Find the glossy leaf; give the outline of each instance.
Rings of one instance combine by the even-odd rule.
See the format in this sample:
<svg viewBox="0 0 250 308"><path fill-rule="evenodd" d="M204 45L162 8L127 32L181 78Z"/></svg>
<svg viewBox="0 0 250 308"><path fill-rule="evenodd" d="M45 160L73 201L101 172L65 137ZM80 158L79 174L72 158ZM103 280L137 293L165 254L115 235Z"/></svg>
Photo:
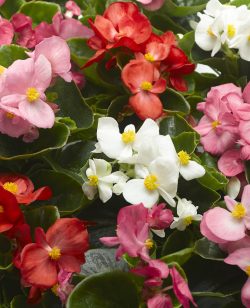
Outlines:
<svg viewBox="0 0 250 308"><path fill-rule="evenodd" d="M78 284L70 295L66 307L69 308L87 308L91 307L114 308L139 308L139 301L136 286L128 273L115 271L113 272L108 272L101 274L96 274L89 277L85 279L80 283Z"/></svg>
<svg viewBox="0 0 250 308"><path fill-rule="evenodd" d="M12 15L17 12L20 8L25 2L25 0L6 0L4 4L0 7L0 12L2 16L8 19L11 18Z"/></svg>
<svg viewBox="0 0 250 308"><path fill-rule="evenodd" d="M11 44L13 45L4 45L0 47L0 65L5 66L3 67L8 67L15 61L19 59L25 59L29 57L27 56L26 51L28 50L20 46Z"/></svg>
<svg viewBox="0 0 250 308"><path fill-rule="evenodd" d="M172 111L179 112L183 114L188 114L190 111L190 106L188 102L184 97L183 95L176 91L170 88L168 88L161 96L160 94L160 98L163 104L163 108L168 111Z"/></svg>
<svg viewBox="0 0 250 308"><path fill-rule="evenodd" d="M210 241L206 238L202 238L195 243L194 252L200 256L205 259L215 260L219 261L223 261L226 256L226 255L218 246L218 245Z"/></svg>
<svg viewBox="0 0 250 308"><path fill-rule="evenodd" d="M175 116L168 116L161 121L160 124L160 134L166 135L168 134L172 137L174 137L184 132L195 132L193 129L187 122L184 118L178 115L173 115ZM197 133L197 139L199 135Z"/></svg>
<svg viewBox="0 0 250 308"><path fill-rule="evenodd" d="M199 141L197 138L197 134L194 132L184 132L174 137L172 137L173 142L175 146L177 153L182 150L183 150L190 154L194 152L195 149L199 142Z"/></svg>

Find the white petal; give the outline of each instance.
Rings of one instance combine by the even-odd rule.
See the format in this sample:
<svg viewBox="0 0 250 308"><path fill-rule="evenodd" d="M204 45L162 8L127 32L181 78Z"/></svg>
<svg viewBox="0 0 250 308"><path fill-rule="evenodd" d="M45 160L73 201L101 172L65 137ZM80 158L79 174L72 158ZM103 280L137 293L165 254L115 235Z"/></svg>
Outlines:
<svg viewBox="0 0 250 308"><path fill-rule="evenodd" d="M104 203L108 201L112 196L112 184L108 184L100 182L98 186L98 188L99 196L102 202Z"/></svg>
<svg viewBox="0 0 250 308"><path fill-rule="evenodd" d="M94 161L91 159L89 159L89 167L86 172L87 177L88 176L92 175L96 175L96 167Z"/></svg>
<svg viewBox="0 0 250 308"><path fill-rule="evenodd" d="M157 145L158 143L159 152L160 156L167 157L172 159L178 161L178 157L176 151L176 150L172 141L171 137L169 135L163 136L161 135L156 138Z"/></svg>
<svg viewBox="0 0 250 308"><path fill-rule="evenodd" d="M150 174L149 173L149 172L147 168L141 164L136 164L135 167L135 173L136 177L140 178L144 178L143 179Z"/></svg>
<svg viewBox="0 0 250 308"><path fill-rule="evenodd" d="M188 181L196 178L200 178L200 177L204 176L205 172L205 168L196 162L191 160L187 165L181 165L180 168L180 173L183 177L184 179Z"/></svg>
<svg viewBox="0 0 250 308"><path fill-rule="evenodd" d="M100 179L102 182L111 184L118 183L120 181L126 182L128 179L128 178L124 173L120 171L117 171L107 176L103 177Z"/></svg>
<svg viewBox="0 0 250 308"><path fill-rule="evenodd" d="M159 186L158 190L160 194L163 198L170 206L175 207L176 204L175 201L171 195L160 187Z"/></svg>
<svg viewBox="0 0 250 308"><path fill-rule="evenodd" d="M186 229L186 225L183 219L178 219L180 220L175 221L170 225L170 229L174 229L175 228L179 230L180 231L184 231Z"/></svg>
<svg viewBox="0 0 250 308"><path fill-rule="evenodd" d="M123 194L124 199L131 204L136 204L143 203L145 207L150 208L155 204L157 203L159 196L159 194L157 190L150 191L145 187L144 183L144 179L135 179L128 181L124 187Z"/></svg>
<svg viewBox="0 0 250 308"><path fill-rule="evenodd" d="M130 124L126 126L124 130L124 132L132 131L135 132L135 126L132 124Z"/></svg>
<svg viewBox="0 0 250 308"><path fill-rule="evenodd" d="M91 186L86 183L85 183L82 185L82 189L85 195L89 200L93 200L97 191L97 188L95 186Z"/></svg>
<svg viewBox="0 0 250 308"><path fill-rule="evenodd" d="M203 216L199 214L193 216L193 220L197 221L201 221L201 220Z"/></svg>
<svg viewBox="0 0 250 308"><path fill-rule="evenodd" d="M158 236L162 238L166 237L165 236L165 232L164 229L159 230L153 229L151 229L152 232Z"/></svg>
<svg viewBox="0 0 250 308"><path fill-rule="evenodd" d="M240 180L236 177L232 177L229 181L229 183L227 185L227 195L233 199L235 199L238 195L240 191L241 185Z"/></svg>
<svg viewBox="0 0 250 308"><path fill-rule="evenodd" d="M146 141L147 138L154 137L159 135L159 127L157 123L151 119L146 119L141 127L137 132L135 141L133 145L133 148L138 151L139 146Z"/></svg>
<svg viewBox="0 0 250 308"><path fill-rule="evenodd" d="M112 170L112 167L110 163L102 159L93 159L95 166L96 170L96 174L98 177L102 177L106 176L110 174Z"/></svg>
<svg viewBox="0 0 250 308"><path fill-rule="evenodd" d="M99 142L95 143L95 148L92 152L91 150L91 153L102 153L102 151L99 143L97 143Z"/></svg>

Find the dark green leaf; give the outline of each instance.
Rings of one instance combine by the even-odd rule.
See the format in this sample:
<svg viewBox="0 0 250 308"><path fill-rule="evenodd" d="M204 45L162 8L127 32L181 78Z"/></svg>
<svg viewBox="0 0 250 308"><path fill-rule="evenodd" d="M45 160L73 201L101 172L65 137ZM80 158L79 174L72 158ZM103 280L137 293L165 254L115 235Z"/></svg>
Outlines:
<svg viewBox="0 0 250 308"><path fill-rule="evenodd" d="M0 12L5 18L10 19L14 13L16 13L25 2L24 0L6 0L4 4L0 7Z"/></svg>
<svg viewBox="0 0 250 308"><path fill-rule="evenodd" d="M4 45L0 47L0 65L5 66L3 67L8 67L16 60L21 59L25 59L29 57L27 56L26 51L28 50L20 46L14 45Z"/></svg>
<svg viewBox="0 0 250 308"><path fill-rule="evenodd" d="M174 137L172 137L172 140L175 146L177 153L183 150L190 154L194 152L195 149L199 142L199 141L197 138L197 133L193 132L184 132Z"/></svg>
<svg viewBox="0 0 250 308"><path fill-rule="evenodd" d="M5 270L9 268L11 266L12 262L12 249L10 240L2 234L0 234L0 270Z"/></svg>
<svg viewBox="0 0 250 308"><path fill-rule="evenodd" d="M179 112L183 114L188 114L190 111L190 106L188 102L184 97L183 95L176 91L170 88L168 88L161 96L160 94L160 98L163 104L164 109L168 111L172 111Z"/></svg>
<svg viewBox="0 0 250 308"><path fill-rule="evenodd" d="M216 260L218 260L223 261L226 256L227 255L223 252L221 250L218 246L218 245L210 241L206 238L202 238L195 243L194 252L200 256L205 259Z"/></svg>
<svg viewBox="0 0 250 308"><path fill-rule="evenodd" d="M175 116L168 116L161 121L160 124L160 133L164 135L166 135L168 134L172 137L174 137L184 132L195 132L193 129L187 122L184 118L178 115L173 115ZM197 134L197 138L200 136L196 133Z"/></svg>

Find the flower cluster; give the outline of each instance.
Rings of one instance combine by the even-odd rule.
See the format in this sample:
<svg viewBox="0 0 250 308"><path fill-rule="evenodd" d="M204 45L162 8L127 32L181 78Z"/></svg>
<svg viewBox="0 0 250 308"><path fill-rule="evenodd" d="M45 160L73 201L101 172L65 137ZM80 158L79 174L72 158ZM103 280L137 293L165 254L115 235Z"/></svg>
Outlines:
<svg viewBox="0 0 250 308"><path fill-rule="evenodd" d="M47 289L52 288L64 303L72 288L70 281L73 272L80 272L80 265L84 263L84 253L88 248L88 234L83 222L75 218L63 218L59 219L47 230L46 235L42 228L38 227L35 232L35 243L33 243L31 235L30 225L26 223L24 215L19 205L28 205L37 200L47 200L51 198L52 193L49 187L43 187L34 191L34 186L31 180L27 176L16 174L0 174L0 232L7 236L13 242L13 263L20 271L22 278L22 285L26 287L31 287L29 297L29 302L37 302L41 295L41 293Z"/></svg>
<svg viewBox="0 0 250 308"><path fill-rule="evenodd" d="M126 126L123 133L120 133L118 125L115 119L108 117L104 117L99 119L97 131L97 142L95 153L103 153L109 158L117 160L113 164L119 167L119 171L112 172L112 164L103 159L89 159L89 166L86 171L86 180L82 187L85 194L89 199L93 199L98 190L101 201L105 202L109 200L113 193L118 194L122 194L126 201L132 204L136 204L143 203L145 207L150 208L162 197L170 206L175 206L175 198L177 194L179 174L187 181L201 177L205 174L205 168L191 158L191 153L182 150L177 153L173 143L169 135L160 135L158 124L151 119L147 119L143 124L140 129L136 132L134 125L130 125ZM188 202L183 199L179 201L179 212L181 217L188 216L192 217L197 214L195 207L189 206L185 206L189 215L184 214L181 204Z"/></svg>
<svg viewBox="0 0 250 308"><path fill-rule="evenodd" d="M217 0L210 0L207 4L206 9L202 15L202 13L198 13L200 20L195 31L195 43L201 48L206 51L212 51L212 56L214 56L219 50L225 46L228 48L238 49L240 57L246 61L250 61L250 53L249 38L250 34L249 25L250 12L245 4L238 7L231 5L223 5Z"/></svg>
<svg viewBox="0 0 250 308"><path fill-rule="evenodd" d="M198 104L197 109L204 113L198 124L195 128L201 136L201 142L205 151L215 155L220 155L218 166L221 172L228 176L236 176L244 171L244 160L249 160L250 156L250 141L248 133L249 129L250 99L249 95L250 91L250 83L245 87L243 93L241 89L233 84L225 84L212 88L207 95L206 101Z"/></svg>
<svg viewBox="0 0 250 308"><path fill-rule="evenodd" d="M235 265L239 266L250 277L250 260L249 256L250 248L250 238L247 233L250 229L250 185L245 185L243 192L242 197L240 202L233 199L228 196L223 197L227 208L215 207L205 212L200 226L201 228L201 233L211 241L219 244L220 248L226 251L229 255L224 261L229 264ZM242 303L247 307L249 307L250 300L250 296L248 291L250 287L250 279L248 279L242 290L241 296L242 298Z"/></svg>
<svg viewBox="0 0 250 308"><path fill-rule="evenodd" d="M100 238L101 242L108 246L113 246L120 245L116 252L116 257L119 259L124 255L134 258L138 258L136 264L130 271L144 278L143 299L147 304L147 308L164 307L172 307L172 301L167 291L173 289L175 296L184 308L189 308L189 300L196 306L187 284L187 283L175 267L169 268L167 264L158 259L151 259L150 255L150 251L154 246L150 230L158 230L168 228L173 218L171 210L165 208L165 204L155 205L152 209L148 209L142 204L125 206L120 210L117 219L117 237L106 237ZM170 275L172 279L172 285L163 288L163 283Z"/></svg>
<svg viewBox="0 0 250 308"><path fill-rule="evenodd" d="M129 104L141 120L148 118L157 119L163 114L163 110L162 103L158 95L164 92L168 83L174 88L180 91L187 91L187 85L184 76L193 72L195 67L194 63L190 63L184 52L179 48L175 37L172 32L167 32L161 35L158 35L152 32L152 27L148 18L140 12L137 6L130 2L117 2L110 5L103 14L103 16L97 15L94 22L90 19L89 22L95 34L88 40L88 46L96 51L95 55L86 63L84 67L88 66L95 62L100 62L107 53L111 58L106 65L108 70L116 61L116 57L119 52L118 48L125 50L133 59L127 64L122 69L121 77L124 84L130 91L132 95L129 100Z"/></svg>

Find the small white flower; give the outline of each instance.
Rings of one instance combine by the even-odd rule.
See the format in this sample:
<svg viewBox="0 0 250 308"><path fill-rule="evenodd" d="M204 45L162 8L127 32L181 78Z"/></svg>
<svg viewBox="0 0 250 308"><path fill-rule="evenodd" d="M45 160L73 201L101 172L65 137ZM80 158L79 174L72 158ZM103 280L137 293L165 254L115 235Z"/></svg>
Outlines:
<svg viewBox="0 0 250 308"><path fill-rule="evenodd" d="M112 173L112 169L111 164L106 161L102 159L89 159L89 167L86 171L86 175L88 179L83 185L82 188L84 193L88 199L92 200L97 192L99 192L99 196L101 200L105 203L112 197L112 193L121 194L121 188L117 188L117 184L121 186L127 181L128 177L123 173L119 171Z"/></svg>
<svg viewBox="0 0 250 308"><path fill-rule="evenodd" d="M126 126L123 133L120 133L118 124L116 120L110 117L104 117L99 119L97 133L98 146L102 151L106 155L110 158L119 160L121 162L125 161L133 156L135 150L136 152L141 144L147 142L147 140L158 135L159 135L159 127L156 122L150 119L145 120L143 124L136 134L134 125L130 125Z"/></svg>
<svg viewBox="0 0 250 308"><path fill-rule="evenodd" d="M149 208L156 204L160 195L170 206L175 206L175 202L173 198L176 196L178 181L179 174L179 170L178 166L175 161L170 158L166 157L159 157L151 162L147 168L141 165L135 165L135 172L139 178L130 180L125 184L123 191L123 195L126 201L132 204L136 204L143 203L145 207Z"/></svg>
<svg viewBox="0 0 250 308"><path fill-rule="evenodd" d="M217 17L221 15L221 13L229 9L237 8L234 6L229 5L225 5L221 4L218 0L211 0L207 3L206 8L204 11L205 14L213 17Z"/></svg>
<svg viewBox="0 0 250 308"><path fill-rule="evenodd" d="M187 226L189 226L192 222L193 221L199 221L202 219L202 215L198 214L197 213L198 206L194 206L191 201L188 201L188 200L184 198L182 199L178 198L177 211L177 213L178 217L174 217L174 221L170 226L171 230L175 228L181 231L185 230Z"/></svg>
<svg viewBox="0 0 250 308"><path fill-rule="evenodd" d="M190 155L185 151L181 150L183 151L178 152L178 155L180 167L180 173L184 179L188 181L193 179L202 177L205 173L206 172L203 166L192 160L191 159Z"/></svg>

